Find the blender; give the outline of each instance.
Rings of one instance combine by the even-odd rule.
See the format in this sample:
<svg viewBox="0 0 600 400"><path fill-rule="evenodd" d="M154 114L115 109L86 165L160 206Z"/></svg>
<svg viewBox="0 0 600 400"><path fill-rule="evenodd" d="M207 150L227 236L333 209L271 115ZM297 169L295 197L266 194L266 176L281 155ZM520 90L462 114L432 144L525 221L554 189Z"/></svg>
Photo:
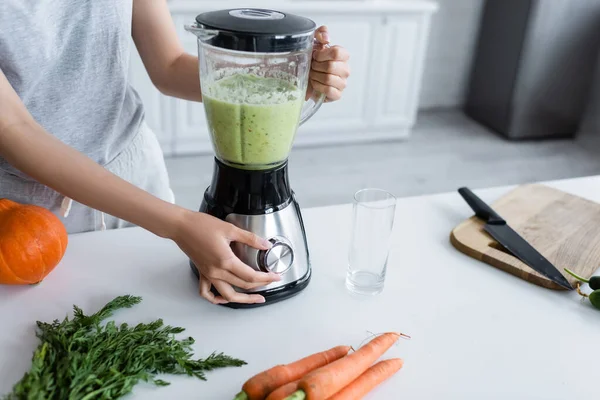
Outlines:
<svg viewBox="0 0 600 400"><path fill-rule="evenodd" d="M273 10L246 8L239 8L206 12L196 16L194 24L186 25L185 29L197 36L200 80L206 118L215 155L212 180L205 192L199 210L254 233L270 241L272 246L268 251L257 250L239 243L232 243L232 250L242 261L256 270L278 273L282 280L251 290L235 288L237 292L261 294L265 299L265 303L259 304L226 303L229 308L247 308L270 304L295 296L307 286L312 276L308 245L300 208L290 184L288 176L288 158L298 127L310 118L321 106L325 96L316 92L308 100L306 96L316 25L311 19ZM190 267L198 279L198 271L190 259ZM219 294L213 286L212 292Z"/></svg>

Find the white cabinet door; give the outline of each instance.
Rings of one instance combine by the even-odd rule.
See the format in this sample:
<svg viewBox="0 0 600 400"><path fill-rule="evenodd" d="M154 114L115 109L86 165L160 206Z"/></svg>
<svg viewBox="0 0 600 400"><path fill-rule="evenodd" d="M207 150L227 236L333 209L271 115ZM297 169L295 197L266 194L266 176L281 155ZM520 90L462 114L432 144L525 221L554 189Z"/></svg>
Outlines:
<svg viewBox="0 0 600 400"><path fill-rule="evenodd" d="M429 17L416 14L400 15L383 19L380 35L382 39L377 48L377 66L371 76L373 81L374 93L378 94L377 98L373 99L371 108L373 119L369 122L376 127L396 127L403 126L412 127L415 121L418 107L418 101L421 84L423 66L429 29Z"/></svg>
<svg viewBox="0 0 600 400"><path fill-rule="evenodd" d="M330 33L331 44L343 46L351 55L349 62L351 73L347 87L344 91L342 99L336 102L325 103L311 119L299 128L297 142L302 143L306 141L315 142L326 142L337 139L340 135L363 134L367 131L368 123L368 118L366 105L369 100L371 81L371 69L376 60L376 55L372 53L372 43L378 40L374 35L380 18L372 16L350 15L338 16L326 13L314 13L306 15L320 25L326 25Z"/></svg>

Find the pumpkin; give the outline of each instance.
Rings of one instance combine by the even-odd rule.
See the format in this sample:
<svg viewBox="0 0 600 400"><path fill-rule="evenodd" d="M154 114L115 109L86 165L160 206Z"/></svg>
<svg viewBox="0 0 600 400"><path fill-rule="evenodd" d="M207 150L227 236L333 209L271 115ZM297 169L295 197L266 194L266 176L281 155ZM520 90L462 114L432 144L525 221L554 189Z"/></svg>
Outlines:
<svg viewBox="0 0 600 400"><path fill-rule="evenodd" d="M64 225L57 216L41 206L21 204L7 199L0 199L0 284L10 284L14 285L35 284L40 282L58 265L66 251L68 240L68 236Z"/></svg>

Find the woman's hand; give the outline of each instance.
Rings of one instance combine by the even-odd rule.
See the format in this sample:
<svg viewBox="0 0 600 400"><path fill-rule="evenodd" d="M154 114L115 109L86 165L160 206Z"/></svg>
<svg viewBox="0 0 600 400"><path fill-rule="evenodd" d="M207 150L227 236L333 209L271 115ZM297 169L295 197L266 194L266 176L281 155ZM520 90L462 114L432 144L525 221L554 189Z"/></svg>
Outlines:
<svg viewBox="0 0 600 400"><path fill-rule="evenodd" d="M259 249L270 248L270 243L207 214L191 211L158 198L112 173L82 153L64 143L48 132L33 118L4 75L0 70L0 157L35 180L80 203L135 224L161 237L173 240L187 254L197 267L202 277L200 281L200 294L213 303L233 302L248 303L265 302L262 296L237 293L232 286L249 289L280 280L279 275L258 272L237 258L230 247L232 241L240 242ZM215 297L210 291L212 283L222 296Z"/></svg>
<svg viewBox="0 0 600 400"><path fill-rule="evenodd" d="M201 296L214 304L223 304L228 302L247 303L262 303L266 300L261 295L252 295L236 292L232 286L236 286L243 289L250 289L265 285L281 279L278 274L258 272L237 258L230 247L232 241L238 242L260 250L265 250L271 247L269 242L248 231L242 230L231 224L204 213L186 210L178 222L173 239L177 244L191 259L200 273L199 291ZM212 284L221 296L216 296L210 291Z"/></svg>
<svg viewBox="0 0 600 400"><path fill-rule="evenodd" d="M320 45L315 45L309 78L309 85L307 98L310 98L315 90L326 95L326 102L332 102L340 99L343 91L346 87L346 81L350 74L349 64L348 66L349 54L346 49L340 46L334 46L328 47L323 45L329 44L329 37L327 27L323 26L316 31L315 36Z"/></svg>

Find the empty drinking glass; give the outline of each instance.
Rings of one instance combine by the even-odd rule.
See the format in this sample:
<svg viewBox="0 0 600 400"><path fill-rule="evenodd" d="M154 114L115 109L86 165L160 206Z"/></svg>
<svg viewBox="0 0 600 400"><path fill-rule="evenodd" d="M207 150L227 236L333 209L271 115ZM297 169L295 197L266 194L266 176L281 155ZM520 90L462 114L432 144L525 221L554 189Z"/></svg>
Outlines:
<svg viewBox="0 0 600 400"><path fill-rule="evenodd" d="M353 220L346 281L347 288L354 293L370 295L379 294L383 290L386 272L392 230L395 216L396 198L387 191L379 189L364 189L355 193L353 205Z"/></svg>

